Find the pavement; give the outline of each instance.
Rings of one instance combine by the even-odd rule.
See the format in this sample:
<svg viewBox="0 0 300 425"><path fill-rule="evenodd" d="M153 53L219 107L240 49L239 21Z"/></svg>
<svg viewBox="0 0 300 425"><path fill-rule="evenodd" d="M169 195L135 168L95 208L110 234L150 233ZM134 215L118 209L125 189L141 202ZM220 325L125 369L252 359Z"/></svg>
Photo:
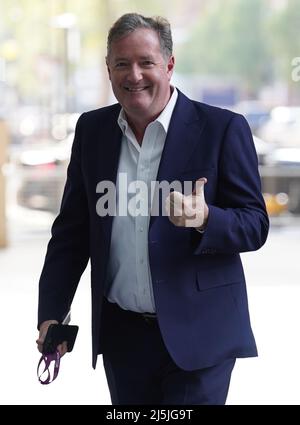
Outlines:
<svg viewBox="0 0 300 425"><path fill-rule="evenodd" d="M0 307L0 317L2 341L0 355L1 373L0 396L0 405L18 405L61 404L74 405L111 404L101 357L95 372L91 366L91 342L90 319L91 315L89 269L83 275L72 306L72 322L80 327L74 351L62 359L60 373L56 381L47 386L39 385L36 375L36 369L39 357L36 347L37 285L45 254L53 216L49 214L32 211L12 205L8 210L8 224L9 244L7 248L0 251L1 288ZM300 261L299 257L300 219L286 218L273 221L270 234L266 245L258 251L242 255L248 286L249 303L253 329L255 334L259 352L259 358L238 359L233 374L227 404L234 405L255 405L300 404L299 384L300 380L300 331L300 311L299 307L300 293Z"/></svg>

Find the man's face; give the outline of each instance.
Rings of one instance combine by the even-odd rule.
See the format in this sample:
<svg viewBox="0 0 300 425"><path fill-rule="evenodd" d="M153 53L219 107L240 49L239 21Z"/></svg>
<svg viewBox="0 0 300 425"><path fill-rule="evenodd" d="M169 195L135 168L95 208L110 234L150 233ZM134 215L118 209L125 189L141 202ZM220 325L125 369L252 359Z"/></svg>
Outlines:
<svg viewBox="0 0 300 425"><path fill-rule="evenodd" d="M170 97L170 80L173 72L174 64L174 58L172 55L169 59L165 59L161 51L158 35L154 31L142 28L138 29L116 41L112 43L110 55L107 59L108 72L114 94L117 99L124 109L128 117L133 120L138 119L152 120L156 118L165 107Z"/></svg>

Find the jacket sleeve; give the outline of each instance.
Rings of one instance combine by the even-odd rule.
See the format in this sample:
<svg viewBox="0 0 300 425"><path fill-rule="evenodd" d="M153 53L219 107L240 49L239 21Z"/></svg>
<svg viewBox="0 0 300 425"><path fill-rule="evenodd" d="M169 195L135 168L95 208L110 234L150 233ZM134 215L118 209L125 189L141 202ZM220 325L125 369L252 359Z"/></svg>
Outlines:
<svg viewBox="0 0 300 425"><path fill-rule="evenodd" d="M52 229L52 236L48 245L46 256L39 283L38 327L45 320L55 319L61 322L69 310L77 287L81 276L86 267L89 257L89 219L87 199L82 173L80 156L81 146L81 129L84 113L79 119L76 127L70 162L68 167L67 178L59 214L55 220Z"/></svg>
<svg viewBox="0 0 300 425"><path fill-rule="evenodd" d="M213 205L209 205L209 214L207 226L194 252L196 254L237 253L257 250L265 243L268 233L269 221L261 191L261 187L257 157L249 125L243 116L235 114L231 120L224 135L223 144L219 159L217 191L216 201Z"/></svg>

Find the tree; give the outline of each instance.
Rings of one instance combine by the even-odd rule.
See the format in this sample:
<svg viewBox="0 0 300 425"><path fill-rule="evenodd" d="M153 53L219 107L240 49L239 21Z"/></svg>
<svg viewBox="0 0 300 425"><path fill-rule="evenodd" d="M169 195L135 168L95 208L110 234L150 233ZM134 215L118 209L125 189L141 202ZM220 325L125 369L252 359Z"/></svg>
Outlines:
<svg viewBox="0 0 300 425"><path fill-rule="evenodd" d="M286 82L288 89L288 99L289 103L299 103L300 99L300 91L299 82L292 80L292 60L300 56L300 5L299 0L287 0L286 7L274 15L271 21L270 27L273 37L272 47L274 59L273 61L275 70L277 68L277 77L281 77Z"/></svg>
<svg viewBox="0 0 300 425"><path fill-rule="evenodd" d="M253 95L261 87L268 77L268 50L266 41L265 28L266 9L264 0L223 0L214 2L192 33L191 37L180 56L182 71L210 74L222 76L227 75L239 77L243 82L249 95Z"/></svg>

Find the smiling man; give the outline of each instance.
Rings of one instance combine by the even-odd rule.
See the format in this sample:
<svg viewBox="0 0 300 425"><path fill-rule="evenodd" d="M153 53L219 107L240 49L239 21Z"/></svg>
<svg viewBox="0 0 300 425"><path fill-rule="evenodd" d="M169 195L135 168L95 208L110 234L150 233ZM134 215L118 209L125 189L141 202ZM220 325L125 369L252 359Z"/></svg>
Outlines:
<svg viewBox="0 0 300 425"><path fill-rule="evenodd" d="M155 120L163 110L169 101L171 94L170 80L174 69L174 57L172 54L172 44L171 39L168 44L162 48L157 32L147 28L139 28L124 37L114 39L114 33L112 29L109 39L109 47L107 59L107 65L113 91L120 104L121 104L125 113L129 124L134 132L138 142L141 144L145 130L149 123Z"/></svg>
<svg viewBox="0 0 300 425"><path fill-rule="evenodd" d="M191 100L170 84L174 66L170 24L163 17L147 18L134 13L122 16L113 26L108 34L107 69L118 104L84 113L78 121L61 209L55 221L40 281L38 326L41 332L37 341L40 352L49 324L62 322L69 311L78 283L89 259L91 263L93 364L95 368L98 354L103 354L103 361L113 404L225 404L232 372L236 358L257 356L257 352L249 317L245 279L239 253L260 249L267 237L269 223L260 189L257 159L250 129L245 119L240 115ZM132 201L140 181L150 188L155 181L160 184L191 183L191 191L170 190L154 216L150 201L148 211L139 214L139 205L131 202L131 214L115 214L115 210L124 212L123 202ZM117 208L110 214L99 213L99 193L102 187L113 188ZM124 194L119 183L123 175L132 189ZM67 350L63 344L57 347L62 356Z"/></svg>

